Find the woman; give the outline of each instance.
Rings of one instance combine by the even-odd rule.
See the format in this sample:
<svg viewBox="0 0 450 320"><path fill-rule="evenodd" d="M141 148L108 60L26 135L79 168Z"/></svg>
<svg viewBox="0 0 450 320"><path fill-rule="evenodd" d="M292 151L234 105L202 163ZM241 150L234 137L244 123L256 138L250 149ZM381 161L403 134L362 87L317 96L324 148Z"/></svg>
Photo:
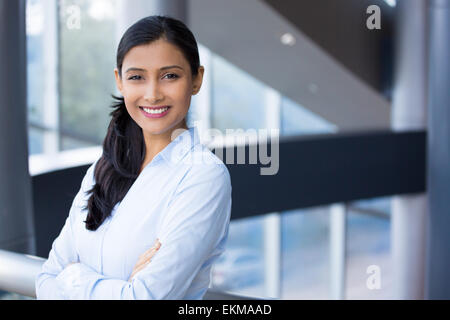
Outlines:
<svg viewBox="0 0 450 320"><path fill-rule="evenodd" d="M150 16L137 22L126 31L119 43L115 73L116 83L123 98L118 98L103 145L103 154L87 171L62 230L53 243L48 259L36 279L36 294L38 299L202 299L209 285L211 265L225 249L231 210L231 180L226 166L206 147L199 142L197 128L186 126L186 116L190 106L191 96L198 93L202 83L204 68L200 65L197 44L193 35L183 23L170 17Z"/></svg>

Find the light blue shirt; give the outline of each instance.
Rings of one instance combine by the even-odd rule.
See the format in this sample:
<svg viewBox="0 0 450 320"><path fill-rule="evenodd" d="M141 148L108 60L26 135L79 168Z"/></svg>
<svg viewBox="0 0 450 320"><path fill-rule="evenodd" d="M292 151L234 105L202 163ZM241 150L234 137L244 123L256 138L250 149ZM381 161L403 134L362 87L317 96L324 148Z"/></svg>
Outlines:
<svg viewBox="0 0 450 320"><path fill-rule="evenodd" d="M179 135L154 157L138 177L122 201L116 204L111 214L96 231L86 230L84 221L88 211L82 209L88 201L87 191L96 183L93 175L96 162L89 167L82 181L81 187L73 202L64 225L59 235L54 241L48 259L35 279L37 299L202 299L210 283L210 272L212 264L225 249L231 212L231 181L227 166L206 147L199 142L197 127L191 127ZM139 256L153 245L157 237L162 245L148 265L128 281ZM67 267L71 262L78 262Z"/></svg>

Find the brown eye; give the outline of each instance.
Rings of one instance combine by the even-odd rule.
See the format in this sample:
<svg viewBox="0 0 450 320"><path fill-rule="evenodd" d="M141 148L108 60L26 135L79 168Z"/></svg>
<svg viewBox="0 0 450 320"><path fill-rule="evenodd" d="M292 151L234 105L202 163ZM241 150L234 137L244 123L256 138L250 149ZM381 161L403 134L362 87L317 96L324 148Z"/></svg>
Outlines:
<svg viewBox="0 0 450 320"><path fill-rule="evenodd" d="M129 76L128 80L140 80L141 78L141 76L137 75L134 76L130 77Z"/></svg>
<svg viewBox="0 0 450 320"><path fill-rule="evenodd" d="M179 77L177 74L169 73L170 74L166 74L165 77L168 76L174 76L169 78L170 79L175 79Z"/></svg>

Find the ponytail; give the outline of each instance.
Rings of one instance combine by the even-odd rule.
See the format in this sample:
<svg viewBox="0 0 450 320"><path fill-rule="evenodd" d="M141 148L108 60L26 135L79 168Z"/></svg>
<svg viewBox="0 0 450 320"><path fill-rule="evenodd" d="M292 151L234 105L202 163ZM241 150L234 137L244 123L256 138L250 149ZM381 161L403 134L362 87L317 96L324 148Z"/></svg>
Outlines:
<svg viewBox="0 0 450 320"><path fill-rule="evenodd" d="M116 204L123 199L138 176L145 156L145 145L142 130L129 115L124 102L124 98L112 96L116 101L112 106L114 109L110 114L112 118L108 127L107 133L103 143L103 152L94 169L95 185L87 192L91 194L87 203L88 214L85 223L88 230L95 231L111 213Z"/></svg>

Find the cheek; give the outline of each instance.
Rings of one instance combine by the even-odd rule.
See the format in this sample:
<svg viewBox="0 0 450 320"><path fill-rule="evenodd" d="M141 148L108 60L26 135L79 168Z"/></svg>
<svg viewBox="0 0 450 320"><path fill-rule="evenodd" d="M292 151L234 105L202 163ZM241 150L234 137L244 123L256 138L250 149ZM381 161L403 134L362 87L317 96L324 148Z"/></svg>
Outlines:
<svg viewBox="0 0 450 320"><path fill-rule="evenodd" d="M139 94L140 89L135 87L126 86L123 91L124 97L124 98L130 102L132 102Z"/></svg>
<svg viewBox="0 0 450 320"><path fill-rule="evenodd" d="M192 90L190 87L189 83L185 81L181 81L174 85L168 86L166 91L167 95L174 97L179 101L183 101L187 99L190 95Z"/></svg>
<svg viewBox="0 0 450 320"><path fill-rule="evenodd" d="M137 119L137 112L140 111L133 107L130 106L132 106L129 102L125 101L126 108L129 115L137 124L138 117Z"/></svg>
<svg viewBox="0 0 450 320"><path fill-rule="evenodd" d="M189 108L192 96L191 93L193 92L184 90L185 91L179 91L178 94L178 100L181 106L183 106L184 109L188 109Z"/></svg>
<svg viewBox="0 0 450 320"><path fill-rule="evenodd" d="M136 121L140 111L137 107L137 103L136 96L132 94L131 95L129 91L125 93L124 94L124 100L127 111L130 116L131 117Z"/></svg>

